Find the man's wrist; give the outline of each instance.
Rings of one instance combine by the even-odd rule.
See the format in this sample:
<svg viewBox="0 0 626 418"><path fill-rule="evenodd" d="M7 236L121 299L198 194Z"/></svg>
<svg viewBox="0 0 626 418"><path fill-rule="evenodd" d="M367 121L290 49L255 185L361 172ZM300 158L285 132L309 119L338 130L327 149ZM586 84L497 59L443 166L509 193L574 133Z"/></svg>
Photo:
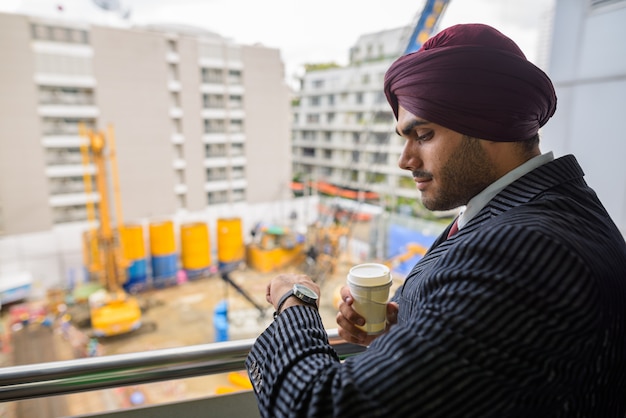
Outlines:
<svg viewBox="0 0 626 418"><path fill-rule="evenodd" d="M280 313L284 304L289 298L294 297L294 293L293 289L291 289L281 297L276 307L276 309L274 313L274 318L276 318Z"/></svg>
<svg viewBox="0 0 626 418"><path fill-rule="evenodd" d="M294 287L284 294L279 300L276 306L274 314L275 319L281 312L290 307L295 306L310 306L318 310L317 303L319 296L312 290L307 287L300 284L294 284Z"/></svg>

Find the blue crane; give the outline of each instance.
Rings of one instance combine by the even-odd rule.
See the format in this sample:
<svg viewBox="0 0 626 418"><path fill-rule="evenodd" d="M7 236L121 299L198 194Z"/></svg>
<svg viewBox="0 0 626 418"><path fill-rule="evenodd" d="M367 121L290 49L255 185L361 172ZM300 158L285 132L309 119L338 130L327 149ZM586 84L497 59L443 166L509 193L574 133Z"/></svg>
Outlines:
<svg viewBox="0 0 626 418"><path fill-rule="evenodd" d="M407 54L419 50L423 44L432 34L436 27L439 20L443 14L450 1L451 0L427 0L416 24L404 50L403 54Z"/></svg>

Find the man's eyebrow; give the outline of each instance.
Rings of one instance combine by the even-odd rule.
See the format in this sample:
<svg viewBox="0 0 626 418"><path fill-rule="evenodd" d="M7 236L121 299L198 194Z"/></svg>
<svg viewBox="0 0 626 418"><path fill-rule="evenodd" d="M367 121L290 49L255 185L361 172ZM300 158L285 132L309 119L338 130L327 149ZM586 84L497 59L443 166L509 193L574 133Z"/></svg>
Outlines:
<svg viewBox="0 0 626 418"><path fill-rule="evenodd" d="M401 134L397 127L396 130L396 134L399 136L407 135L411 133L411 131L417 127L418 126L424 125L430 123L430 122L423 120L414 120L402 128L402 132Z"/></svg>

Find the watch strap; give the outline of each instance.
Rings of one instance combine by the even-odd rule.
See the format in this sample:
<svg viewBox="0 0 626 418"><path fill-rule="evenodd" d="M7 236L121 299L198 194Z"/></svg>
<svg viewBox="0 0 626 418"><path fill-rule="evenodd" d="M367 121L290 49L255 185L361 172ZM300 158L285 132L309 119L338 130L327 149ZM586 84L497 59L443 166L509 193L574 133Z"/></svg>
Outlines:
<svg viewBox="0 0 626 418"><path fill-rule="evenodd" d="M276 310L274 313L274 319L277 317L280 312L280 311L286 300L290 297L294 296L294 292L293 289L291 289L281 297L277 305Z"/></svg>

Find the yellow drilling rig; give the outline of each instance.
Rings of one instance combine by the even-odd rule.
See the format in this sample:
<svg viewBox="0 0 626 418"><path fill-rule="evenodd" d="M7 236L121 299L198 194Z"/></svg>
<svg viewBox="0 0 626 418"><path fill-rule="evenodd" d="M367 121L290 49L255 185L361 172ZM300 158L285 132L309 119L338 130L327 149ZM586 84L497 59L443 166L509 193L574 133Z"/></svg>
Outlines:
<svg viewBox="0 0 626 418"><path fill-rule="evenodd" d="M84 169L84 182L87 195L91 194L93 190L89 167L94 166L96 189L99 195L98 216L91 200L87 202L87 213L90 224L94 226L85 232L83 246L85 254L85 263L90 276L104 287L88 296L91 327L93 335L98 337L119 335L138 329L141 325L142 313L137 299L125 292L122 286L126 280L126 269L129 262L123 257L122 240L123 226L113 127L109 126L107 133L91 130L81 127L80 134L82 138L81 151ZM114 202L116 210L117 229L113 227L109 207L107 161L111 163Z"/></svg>

